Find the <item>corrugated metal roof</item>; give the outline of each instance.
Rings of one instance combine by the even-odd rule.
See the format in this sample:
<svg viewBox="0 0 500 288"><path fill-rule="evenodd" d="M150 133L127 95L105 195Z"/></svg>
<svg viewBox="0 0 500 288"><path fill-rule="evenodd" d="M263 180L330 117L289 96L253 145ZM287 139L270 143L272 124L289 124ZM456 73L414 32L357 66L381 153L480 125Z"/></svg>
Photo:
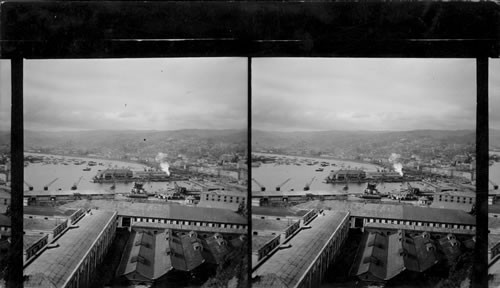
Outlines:
<svg viewBox="0 0 500 288"><path fill-rule="evenodd" d="M141 217L172 219L190 221L200 221L220 223L240 224L247 225L247 218L240 215L231 210L214 208L194 207L168 203L147 203L126 201L110 200L80 200L67 204L62 207L95 207L103 210L112 211L117 211L120 216Z"/></svg>
<svg viewBox="0 0 500 288"><path fill-rule="evenodd" d="M315 218L310 224L311 228L301 231L291 239L288 243L291 247L277 251L259 267L253 273L255 277L268 277L265 275L274 274L280 281L272 280L273 283L279 283L286 287L295 287L299 282L304 274L319 254L329 240L337 230L342 222L348 217L348 213L340 212L325 211L325 215ZM261 283L257 282L255 287L266 287L267 283Z"/></svg>
<svg viewBox="0 0 500 288"><path fill-rule="evenodd" d="M253 220L252 218L252 230L255 231L270 231L278 233L280 233L284 231L290 226L294 224L296 222L291 222L272 219L258 219L254 218Z"/></svg>
<svg viewBox="0 0 500 288"><path fill-rule="evenodd" d="M78 210L76 209L63 209L58 207L40 206L25 206L24 205L23 210L24 215L31 215L52 216L61 216L66 217L70 216Z"/></svg>
<svg viewBox="0 0 500 288"><path fill-rule="evenodd" d="M92 210L92 214L88 214L78 222L79 227L74 229L70 229L54 243L60 245L56 248L46 250L24 269L24 275L28 276L25 283L25 287L44 287L33 285L39 273L45 275L44 279L54 284L55 287L61 287L79 266L82 259L90 250L98 236L110 223L116 213Z"/></svg>
<svg viewBox="0 0 500 288"><path fill-rule="evenodd" d="M411 206L403 206L403 212L402 219L412 220L414 221L431 222L448 223L455 224L476 225L476 217L473 216L465 212L460 210L450 209L443 209L423 207Z"/></svg>
<svg viewBox="0 0 500 288"><path fill-rule="evenodd" d="M271 207L253 206L252 209L252 215L260 215L275 216L288 217L286 216L295 217L301 217L307 214L307 213L312 210L300 209L295 209L280 207Z"/></svg>

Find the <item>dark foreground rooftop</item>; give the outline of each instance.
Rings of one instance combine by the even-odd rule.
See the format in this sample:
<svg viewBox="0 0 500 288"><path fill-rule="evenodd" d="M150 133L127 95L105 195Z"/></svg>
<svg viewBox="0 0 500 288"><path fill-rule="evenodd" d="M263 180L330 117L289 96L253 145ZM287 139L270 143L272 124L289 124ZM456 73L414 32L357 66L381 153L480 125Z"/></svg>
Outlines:
<svg viewBox="0 0 500 288"><path fill-rule="evenodd" d="M24 274L27 278L24 283L24 287L40 287L38 283L45 282L51 283L56 287L63 287L68 279L75 273L81 261L90 250L95 241L107 225L111 222L114 217L115 213L106 211L96 210L92 210L92 213L84 216L78 223L79 228L70 229L55 242L59 247L46 250L37 258L24 269ZM38 274L31 282L30 276ZM40 279L41 274L45 280Z"/></svg>
<svg viewBox="0 0 500 288"><path fill-rule="evenodd" d="M311 228L301 231L288 242L291 246L290 248L279 250L253 272L253 277L258 276L263 276L269 274L273 274L280 279L280 281L288 287L295 287L299 282L330 238L331 238L340 226L341 223L348 217L348 213L340 212L325 211L325 216L319 216L310 223ZM260 287L265 284L258 282L251 285L254 287Z"/></svg>

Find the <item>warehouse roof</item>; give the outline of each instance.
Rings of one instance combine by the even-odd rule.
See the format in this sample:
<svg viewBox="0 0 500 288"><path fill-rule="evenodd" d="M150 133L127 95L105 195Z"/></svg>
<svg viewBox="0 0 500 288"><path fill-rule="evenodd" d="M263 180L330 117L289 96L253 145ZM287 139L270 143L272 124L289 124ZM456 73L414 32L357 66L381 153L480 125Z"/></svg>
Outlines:
<svg viewBox="0 0 500 288"><path fill-rule="evenodd" d="M289 227L295 223L291 222L271 219L254 219L256 218L252 219L252 230L254 231L258 230L259 231L264 231L283 232Z"/></svg>
<svg viewBox="0 0 500 288"><path fill-rule="evenodd" d="M202 221L220 223L243 224L247 224L246 218L230 210L224 209L184 206L184 205L165 203L146 203L129 201L107 200L79 200L74 202L63 205L63 207L93 207L108 211L117 211L120 216L142 217L172 219L190 221Z"/></svg>
<svg viewBox="0 0 500 288"><path fill-rule="evenodd" d="M100 234L111 222L115 214L110 212L96 210L92 210L92 214L88 214L78 222L78 228L70 229L55 242L59 247L46 250L23 270L27 278L24 283L24 287L41 287L37 283L41 281L39 275L44 275L44 281L48 281L56 287L62 287L79 266L80 262L90 250L94 242Z"/></svg>
<svg viewBox="0 0 500 288"><path fill-rule="evenodd" d="M300 209L295 209L280 207L269 207L256 206L252 207L252 215L260 215L275 216L288 217L286 216L293 217L301 217L307 214L307 213L312 210Z"/></svg>
<svg viewBox="0 0 500 288"><path fill-rule="evenodd" d="M330 238L337 232L343 222L348 217L348 213L340 212L325 211L323 216L318 217L310 223L311 228L301 231L287 243L291 245L289 248L276 251L274 254L255 270L254 277L260 277L265 279L266 275L273 274L280 279L278 282L283 283L285 287L294 287L301 281L302 277L327 243ZM264 287L264 283L257 283L253 287ZM273 284L276 280L277 279L273 279Z"/></svg>
<svg viewBox="0 0 500 288"><path fill-rule="evenodd" d="M24 205L23 210L24 215L30 215L51 216L55 216L68 217L74 214L79 209L65 209L57 207L43 206L25 206Z"/></svg>

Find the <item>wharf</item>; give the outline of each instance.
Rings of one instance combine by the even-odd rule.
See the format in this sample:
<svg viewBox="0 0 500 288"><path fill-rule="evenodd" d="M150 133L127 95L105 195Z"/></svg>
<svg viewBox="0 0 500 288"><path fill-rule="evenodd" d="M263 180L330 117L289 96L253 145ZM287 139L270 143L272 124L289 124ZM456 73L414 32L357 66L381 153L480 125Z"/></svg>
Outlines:
<svg viewBox="0 0 500 288"><path fill-rule="evenodd" d="M349 180L342 179L336 180L327 178L326 180L325 178L325 183L332 184L341 184L356 183L360 183L381 182L388 183L409 182L414 182L423 180L420 178L411 177L411 178L407 177L403 177L401 178L387 178L382 180L380 179L370 179L366 178L362 179L347 179Z"/></svg>

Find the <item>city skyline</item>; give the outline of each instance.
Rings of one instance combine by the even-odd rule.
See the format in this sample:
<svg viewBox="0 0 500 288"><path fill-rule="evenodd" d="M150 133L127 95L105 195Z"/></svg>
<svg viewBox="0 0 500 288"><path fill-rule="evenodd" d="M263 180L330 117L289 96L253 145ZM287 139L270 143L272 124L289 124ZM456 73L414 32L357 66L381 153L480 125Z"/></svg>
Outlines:
<svg viewBox="0 0 500 288"><path fill-rule="evenodd" d="M247 66L245 58L172 58L168 59L128 59L34 60L24 61L24 127L28 130L55 131L105 130L162 130L201 129L244 129L247 124Z"/></svg>
<svg viewBox="0 0 500 288"><path fill-rule="evenodd" d="M252 105L252 128L258 130L291 132L298 131L365 130L374 131L445 130L463 130L475 129L476 111L476 64L474 59L418 59L306 58L267 58L253 60ZM500 118L491 112L494 107L500 107L500 68L499 61L490 61L490 129L500 129Z"/></svg>

